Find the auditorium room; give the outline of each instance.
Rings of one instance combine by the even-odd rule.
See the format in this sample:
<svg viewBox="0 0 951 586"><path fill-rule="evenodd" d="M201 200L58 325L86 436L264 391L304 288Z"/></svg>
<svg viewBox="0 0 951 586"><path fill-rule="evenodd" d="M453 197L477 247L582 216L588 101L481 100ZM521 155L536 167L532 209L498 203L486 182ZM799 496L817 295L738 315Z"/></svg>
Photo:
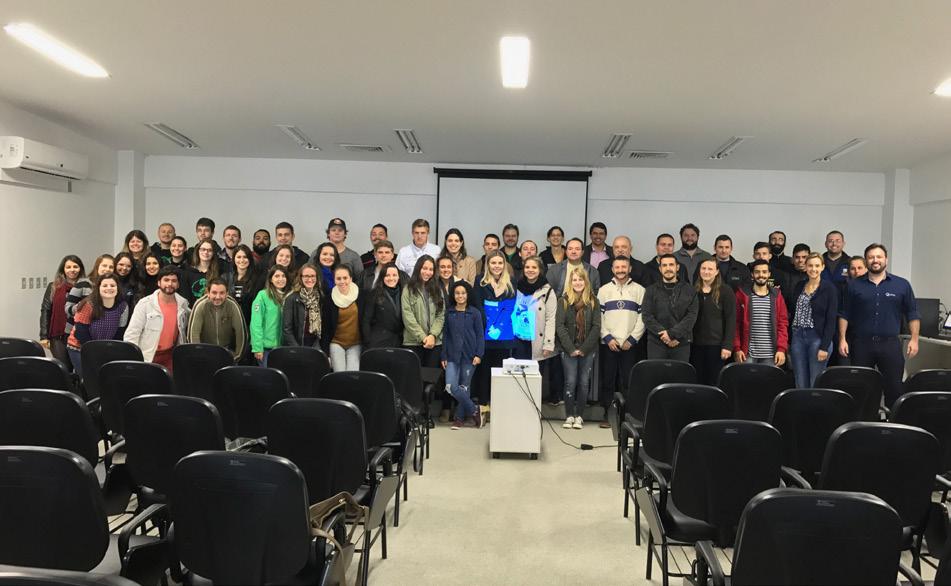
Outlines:
<svg viewBox="0 0 951 586"><path fill-rule="evenodd" d="M951 584L951 267L951 3L944 0L503 1L239 0L0 0L0 229L6 249L0 281L0 585L129 586L230 584L389 585Z"/></svg>

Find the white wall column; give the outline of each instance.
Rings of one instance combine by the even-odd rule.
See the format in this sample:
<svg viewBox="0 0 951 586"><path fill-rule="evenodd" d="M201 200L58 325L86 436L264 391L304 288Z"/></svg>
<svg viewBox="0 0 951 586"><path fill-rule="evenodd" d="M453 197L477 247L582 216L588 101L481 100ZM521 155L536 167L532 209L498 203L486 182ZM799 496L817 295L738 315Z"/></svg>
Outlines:
<svg viewBox="0 0 951 586"><path fill-rule="evenodd" d="M912 262L914 219L914 208L910 202L911 188L911 174L909 169L896 169L886 173L885 182L884 206L882 216L882 243L889 248L889 271L910 279L912 268ZM852 254L861 254L860 250Z"/></svg>
<svg viewBox="0 0 951 586"><path fill-rule="evenodd" d="M144 154L129 150L117 151L117 183L115 192L114 241L114 247L116 251L121 250L125 237L129 230L134 228L143 229L151 242L155 235L149 233L148 228L145 224L145 215Z"/></svg>

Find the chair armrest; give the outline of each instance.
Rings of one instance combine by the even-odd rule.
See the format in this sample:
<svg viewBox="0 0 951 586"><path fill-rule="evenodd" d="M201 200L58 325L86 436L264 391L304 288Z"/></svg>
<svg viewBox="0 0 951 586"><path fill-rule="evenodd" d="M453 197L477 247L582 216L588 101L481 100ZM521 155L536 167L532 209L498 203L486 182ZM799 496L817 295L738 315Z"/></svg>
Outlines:
<svg viewBox="0 0 951 586"><path fill-rule="evenodd" d="M891 416L891 410L887 407L883 406L879 406L879 413L881 417L882 421L886 421L890 420Z"/></svg>
<svg viewBox="0 0 951 586"><path fill-rule="evenodd" d="M644 464L644 468L657 484L660 498L659 509L662 511L666 509L666 503L669 490L668 482L662 472L655 467L652 463L645 461Z"/></svg>
<svg viewBox="0 0 951 586"><path fill-rule="evenodd" d="M384 475L389 476L393 474L393 463L392 450L388 447L380 447L370 460L368 464L368 475L372 486L376 481L376 471L382 466Z"/></svg>
<svg viewBox="0 0 951 586"><path fill-rule="evenodd" d="M810 484L799 472L792 468L783 466L781 468L781 478L786 482L787 486L793 486L807 490L811 490L813 488Z"/></svg>
<svg viewBox="0 0 951 586"><path fill-rule="evenodd" d="M725 586L726 580L724 573L716 556L714 547L711 541L706 540L695 543L697 566L696 565L698 584L707 584L707 572L709 572L713 586Z"/></svg>
<svg viewBox="0 0 951 586"><path fill-rule="evenodd" d="M640 443L639 432L630 422L626 421L621 424L619 431L619 446L622 452L627 451L631 467L637 466Z"/></svg>
<svg viewBox="0 0 951 586"><path fill-rule="evenodd" d="M940 485L946 490L951 490L951 481L947 478L940 474L935 476L936 484Z"/></svg>
<svg viewBox="0 0 951 586"><path fill-rule="evenodd" d="M622 393L616 391L613 396L613 403L617 408L619 413L623 413L626 403L625 399Z"/></svg>
<svg viewBox="0 0 951 586"><path fill-rule="evenodd" d="M907 567L903 562L899 562L899 566L898 571L909 580L912 586L924 586L924 582L920 575L912 569Z"/></svg>
<svg viewBox="0 0 951 586"><path fill-rule="evenodd" d="M118 540L118 549L120 559L124 559L129 549L130 540L136 529L144 527L145 522L152 520L154 525L154 519L160 513L164 513L168 505L160 503L151 505L137 515L121 528Z"/></svg>

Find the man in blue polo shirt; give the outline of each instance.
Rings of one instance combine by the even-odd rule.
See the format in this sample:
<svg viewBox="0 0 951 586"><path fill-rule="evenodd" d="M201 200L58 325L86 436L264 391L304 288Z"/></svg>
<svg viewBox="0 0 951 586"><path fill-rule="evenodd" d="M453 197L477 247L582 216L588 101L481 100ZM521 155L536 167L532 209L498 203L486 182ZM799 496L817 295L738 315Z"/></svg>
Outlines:
<svg viewBox="0 0 951 586"><path fill-rule="evenodd" d="M907 351L909 359L918 353L920 320L915 297L910 283L903 278L887 273L887 251L884 245L875 243L868 246L864 254L868 268L867 274L848 282L839 315L839 351L844 356L851 356L852 366L878 367L885 380L885 405L890 408L902 393L902 379L904 368L904 359L899 335L903 316L907 319L911 336ZM846 340L846 330L850 336Z"/></svg>

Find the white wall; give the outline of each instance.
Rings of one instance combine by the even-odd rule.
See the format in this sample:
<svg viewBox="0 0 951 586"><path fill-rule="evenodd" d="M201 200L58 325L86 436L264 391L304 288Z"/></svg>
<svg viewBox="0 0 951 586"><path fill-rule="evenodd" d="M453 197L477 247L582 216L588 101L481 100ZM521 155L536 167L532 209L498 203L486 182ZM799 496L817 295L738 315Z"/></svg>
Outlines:
<svg viewBox="0 0 951 586"><path fill-rule="evenodd" d="M295 224L298 245L309 251L322 240L328 219L339 215L348 222L352 249L367 251L369 227L381 220L390 227L390 237L399 247L409 241L409 224L417 216L435 220L436 178L431 164L332 162L297 160L176 157L147 157L146 162L146 230L151 238L162 221L170 221L190 240L194 238L194 221L205 214L217 221L219 234L225 225L234 223L243 229L247 241L256 227L271 228L284 218ZM595 169L589 188L588 221L604 220L611 235L626 233L634 238L635 256L650 258L657 233L676 230L689 220L702 227L701 245L710 250L715 235L725 232L734 237L738 259L750 260L752 244L777 228L786 230L789 241L787 253L795 242L804 241L821 250L826 232L835 228L846 233L847 251L860 250L869 242L881 240L885 174L673 169ZM481 235L468 235L468 248L474 252L481 246ZM503 214L496 220L499 228L509 221L520 222Z"/></svg>
<svg viewBox="0 0 951 586"><path fill-rule="evenodd" d="M951 305L951 272L948 260L948 233L951 226L951 154L919 164L911 169L911 188L910 201L914 206L913 254L912 284L918 297L939 297L947 305Z"/></svg>
<svg viewBox="0 0 951 586"><path fill-rule="evenodd" d="M3 276L0 280L0 335L37 338L38 334L39 311L43 288L21 289L21 277L52 277L64 254L78 254L89 267L97 254L113 251L113 216L115 204L116 158L114 151L67 129L0 101L0 135L23 136L86 154L91 158L89 179L73 182L73 193L42 190L0 182L0 234L4 236Z"/></svg>

